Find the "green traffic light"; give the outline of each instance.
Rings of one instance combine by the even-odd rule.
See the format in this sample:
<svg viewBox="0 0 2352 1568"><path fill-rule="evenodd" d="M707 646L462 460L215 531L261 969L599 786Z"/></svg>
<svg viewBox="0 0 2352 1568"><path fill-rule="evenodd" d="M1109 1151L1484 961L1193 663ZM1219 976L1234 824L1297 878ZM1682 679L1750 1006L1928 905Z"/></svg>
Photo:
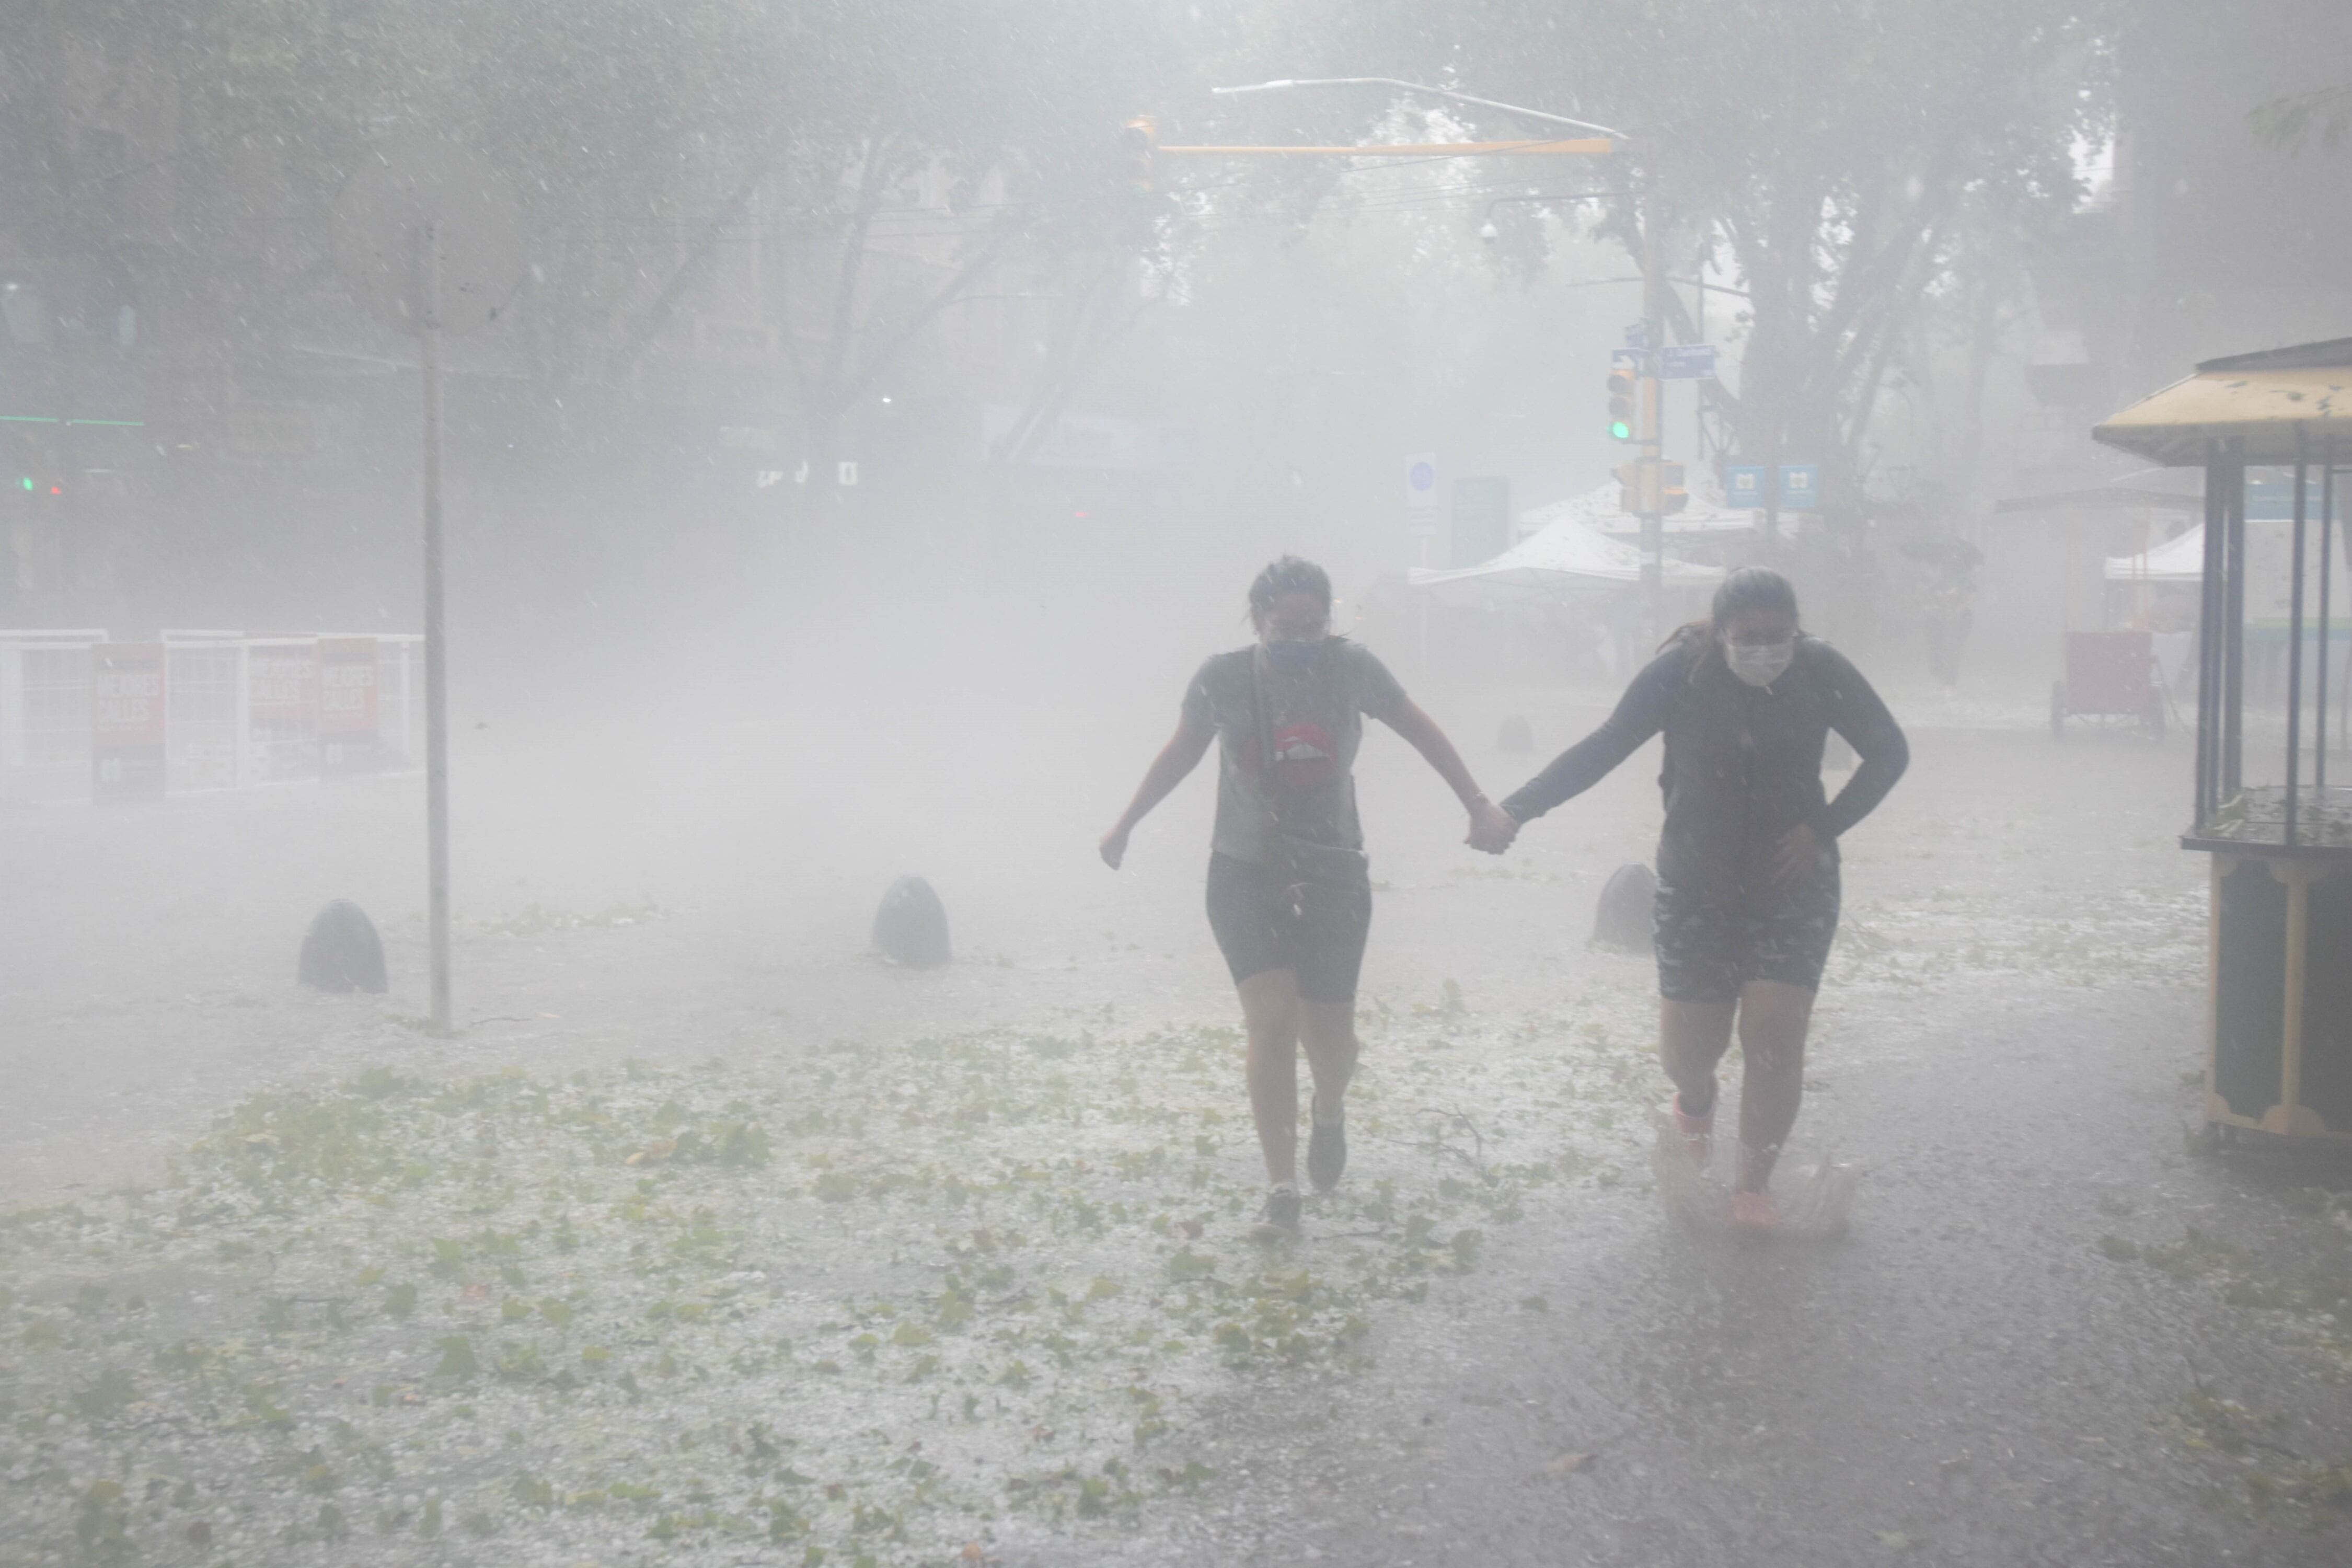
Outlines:
<svg viewBox="0 0 2352 1568"><path fill-rule="evenodd" d="M1610 433L1613 438L1621 441L1631 440L1633 433L1630 424L1622 420L1614 420L1610 426Z"/></svg>

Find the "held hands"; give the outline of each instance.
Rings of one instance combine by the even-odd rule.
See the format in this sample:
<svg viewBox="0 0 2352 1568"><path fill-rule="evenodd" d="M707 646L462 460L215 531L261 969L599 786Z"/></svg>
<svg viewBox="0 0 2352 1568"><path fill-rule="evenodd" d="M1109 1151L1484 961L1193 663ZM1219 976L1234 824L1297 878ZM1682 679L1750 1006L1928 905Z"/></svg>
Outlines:
<svg viewBox="0 0 2352 1568"><path fill-rule="evenodd" d="M1522 824L1492 801L1482 796L1470 807L1468 833L1465 842L1472 847L1489 854L1501 855L1513 842Z"/></svg>
<svg viewBox="0 0 2352 1568"><path fill-rule="evenodd" d="M1771 873L1775 880L1784 882L1818 873L1827 858L1827 848L1821 837L1809 824L1800 823L1780 839L1773 852Z"/></svg>

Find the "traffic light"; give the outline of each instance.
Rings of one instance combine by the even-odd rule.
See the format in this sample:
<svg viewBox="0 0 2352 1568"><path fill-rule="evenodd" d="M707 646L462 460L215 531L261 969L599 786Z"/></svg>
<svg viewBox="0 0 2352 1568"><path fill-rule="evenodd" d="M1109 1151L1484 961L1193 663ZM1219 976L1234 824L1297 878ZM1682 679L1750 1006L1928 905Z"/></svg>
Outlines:
<svg viewBox="0 0 2352 1568"><path fill-rule="evenodd" d="M1657 510L1662 516L1681 511L1688 505L1689 498L1685 483L1685 469L1682 464L1670 462L1660 465L1659 473L1660 486Z"/></svg>
<svg viewBox="0 0 2352 1568"><path fill-rule="evenodd" d="M1636 379L1632 367L1622 363L1612 364L1608 382L1609 402L1609 435L1614 439L1622 442L1634 440L1633 416Z"/></svg>
<svg viewBox="0 0 2352 1568"><path fill-rule="evenodd" d="M1157 138L1156 122L1149 117L1139 116L1128 121L1122 125L1119 135L1120 155L1124 173L1132 188L1146 195L1156 195L1158 188L1156 156Z"/></svg>
<svg viewBox="0 0 2352 1568"><path fill-rule="evenodd" d="M1643 465L1639 460L1619 466L1612 471L1620 483L1619 504L1621 511L1630 514L1640 514L1643 510L1641 493Z"/></svg>
<svg viewBox="0 0 2352 1568"><path fill-rule="evenodd" d="M1123 123L1118 135L1118 204L1121 226L1129 243L1147 246L1150 240L1164 201L1157 162L1157 133L1155 122L1150 117L1137 117Z"/></svg>

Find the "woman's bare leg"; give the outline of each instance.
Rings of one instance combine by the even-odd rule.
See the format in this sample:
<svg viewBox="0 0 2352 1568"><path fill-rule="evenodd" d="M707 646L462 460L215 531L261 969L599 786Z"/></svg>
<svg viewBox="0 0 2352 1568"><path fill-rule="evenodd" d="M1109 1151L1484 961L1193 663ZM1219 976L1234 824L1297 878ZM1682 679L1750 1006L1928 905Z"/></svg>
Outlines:
<svg viewBox="0 0 2352 1568"><path fill-rule="evenodd" d="M1734 1003L1703 1003L1661 1000L1660 1059L1664 1071L1676 1087L1685 1110L1696 1115L1712 1112L1716 1068L1729 1047L1735 1014Z"/></svg>
<svg viewBox="0 0 2352 1568"><path fill-rule="evenodd" d="M1319 1103L1336 1111L1352 1078L1360 1047L1354 1028L1354 1003L1302 1000L1300 1037L1312 1076L1314 1092Z"/></svg>
<svg viewBox="0 0 2352 1568"><path fill-rule="evenodd" d="M1285 968L1261 972L1240 982L1237 988L1244 1010L1247 1037L1246 1076L1255 1121L1270 1181L1276 1185L1296 1184L1297 1115L1297 1058L1302 1011L1295 970Z"/></svg>
<svg viewBox="0 0 2352 1568"><path fill-rule="evenodd" d="M1744 1059L1740 1109L1740 1157L1736 1191L1762 1192L1769 1183L1773 1166L1800 1111L1802 1089L1802 1063L1814 989L1760 980L1748 982L1742 989L1738 1012L1738 1033Z"/></svg>

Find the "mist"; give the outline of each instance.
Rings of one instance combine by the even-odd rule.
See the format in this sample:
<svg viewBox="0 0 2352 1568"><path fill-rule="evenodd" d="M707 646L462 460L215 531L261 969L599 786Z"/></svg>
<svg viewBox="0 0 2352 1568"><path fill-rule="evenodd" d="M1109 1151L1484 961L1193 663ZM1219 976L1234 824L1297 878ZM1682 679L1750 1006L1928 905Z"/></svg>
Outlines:
<svg viewBox="0 0 2352 1568"><path fill-rule="evenodd" d="M2327 395L2287 456L2151 458L2116 417L2225 355L2246 382L2352 367L2352 11L2324 0L1326 5L1322 0L355 0L19 1L0 47L0 1563L2342 1563L2352 1542L2352 1004L2335 974L2352 825L2346 534ZM446 712L430 712L427 513L438 507ZM433 790L446 788L446 962L436 986Z"/></svg>

